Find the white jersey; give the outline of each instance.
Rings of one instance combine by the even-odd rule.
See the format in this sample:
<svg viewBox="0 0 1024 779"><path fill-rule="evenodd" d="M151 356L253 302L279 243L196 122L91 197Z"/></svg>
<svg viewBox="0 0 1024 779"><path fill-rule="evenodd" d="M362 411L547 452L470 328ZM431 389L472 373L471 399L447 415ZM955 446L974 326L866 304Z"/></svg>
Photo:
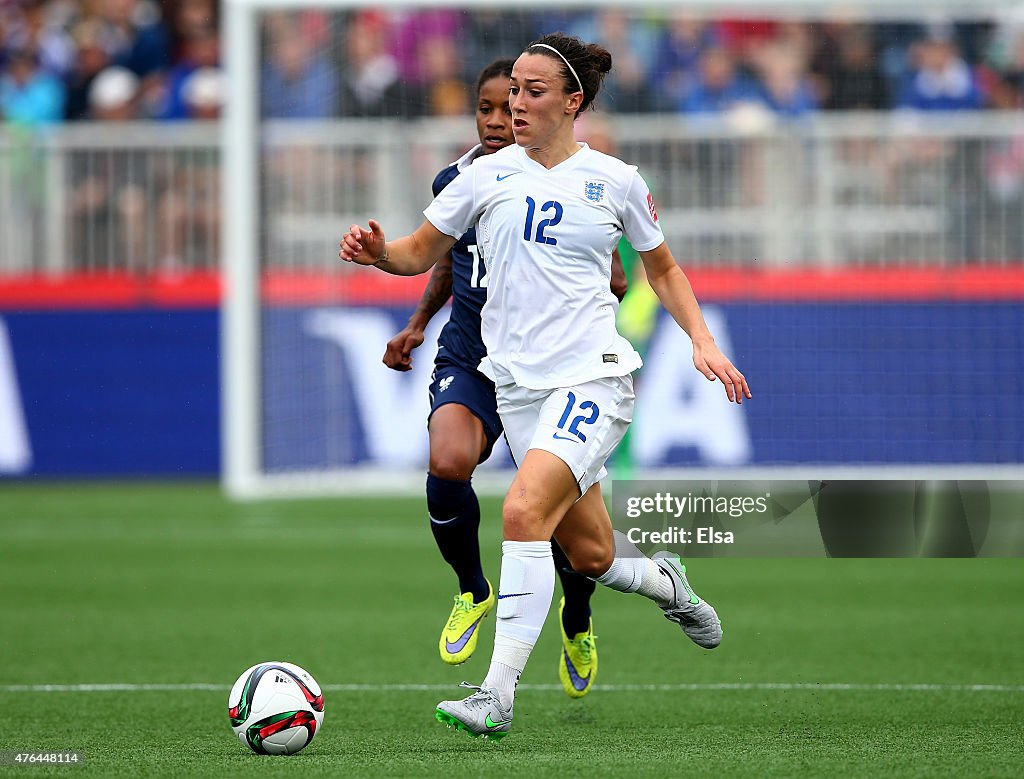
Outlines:
<svg viewBox="0 0 1024 779"><path fill-rule="evenodd" d="M482 312L482 336L489 355L480 368L500 385L510 378L517 385L536 390L570 386L603 377L627 375L641 366L640 356L615 329L616 299L609 289L612 253L623 233L637 251L652 250L665 241L648 187L635 167L583 145L578 152L550 170L530 158L518 144L479 158L437 196L423 214L438 230L457 239L475 223L478 249L487 269L488 293Z"/></svg>

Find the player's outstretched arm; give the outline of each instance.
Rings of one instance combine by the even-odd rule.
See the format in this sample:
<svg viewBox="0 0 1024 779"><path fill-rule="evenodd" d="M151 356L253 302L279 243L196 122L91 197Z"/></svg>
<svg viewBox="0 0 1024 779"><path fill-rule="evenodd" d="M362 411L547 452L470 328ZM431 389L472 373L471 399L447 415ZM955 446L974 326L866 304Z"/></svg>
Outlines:
<svg viewBox="0 0 1024 779"><path fill-rule="evenodd" d="M412 234L393 241L386 241L384 233L379 223L369 219L368 229L353 224L340 240L338 256L341 260L362 265L373 265L389 273L397 275L416 275L429 269L442 257L447 254L455 243L455 239L441 232L428 221L424 221Z"/></svg>
<svg viewBox="0 0 1024 779"><path fill-rule="evenodd" d="M719 349L704 319L689 281L665 243L652 250L640 253L650 284L661 302L677 322L690 337L693 344L693 361L695 366L708 380L713 381L717 378L722 381L729 400L738 403L752 396L744 376Z"/></svg>
<svg viewBox="0 0 1024 779"><path fill-rule="evenodd" d="M423 343L425 329L432 318L452 295L452 258L450 252L435 264L428 282L417 307L411 316L405 328L393 337L387 344L383 362L386 366L398 371L409 371L412 367L412 351Z"/></svg>

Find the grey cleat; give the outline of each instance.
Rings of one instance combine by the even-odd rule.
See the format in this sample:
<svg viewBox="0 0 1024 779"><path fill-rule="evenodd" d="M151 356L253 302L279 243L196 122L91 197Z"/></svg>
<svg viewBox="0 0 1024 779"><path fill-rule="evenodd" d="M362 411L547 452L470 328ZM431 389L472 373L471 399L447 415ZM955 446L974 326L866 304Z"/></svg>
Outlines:
<svg viewBox="0 0 1024 779"><path fill-rule="evenodd" d="M713 649L721 643L723 632L720 620L714 608L694 593L685 576L685 568L678 555L667 551L655 553L652 559L673 582L675 593L674 601L663 609L666 618L680 625L685 634L696 644L707 649Z"/></svg>
<svg viewBox="0 0 1024 779"><path fill-rule="evenodd" d="M460 686L477 691L465 699L456 701L442 701L436 706L435 719L449 727L466 732L468 736L497 740L501 739L510 731L512 719L512 707L506 710L502 706L496 691L482 686L476 686L463 682Z"/></svg>

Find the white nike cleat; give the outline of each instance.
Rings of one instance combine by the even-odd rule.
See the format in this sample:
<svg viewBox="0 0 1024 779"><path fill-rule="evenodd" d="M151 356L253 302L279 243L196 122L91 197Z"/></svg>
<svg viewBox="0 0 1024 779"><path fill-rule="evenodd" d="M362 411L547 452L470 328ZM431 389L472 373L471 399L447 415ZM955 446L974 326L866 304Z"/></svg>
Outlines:
<svg viewBox="0 0 1024 779"><path fill-rule="evenodd" d="M442 701L436 706L435 717L439 722L463 731L472 737L480 737L496 740L503 738L510 731L512 719L512 708L504 709L495 690L462 682L460 686L476 691L467 698L457 701Z"/></svg>
<svg viewBox="0 0 1024 779"><path fill-rule="evenodd" d="M719 618L714 608L694 593L685 576L685 568L678 555L667 551L655 553L652 559L672 581L675 593L674 601L662 609L666 618L680 625L685 634L696 644L707 649L713 649L721 643L723 632Z"/></svg>

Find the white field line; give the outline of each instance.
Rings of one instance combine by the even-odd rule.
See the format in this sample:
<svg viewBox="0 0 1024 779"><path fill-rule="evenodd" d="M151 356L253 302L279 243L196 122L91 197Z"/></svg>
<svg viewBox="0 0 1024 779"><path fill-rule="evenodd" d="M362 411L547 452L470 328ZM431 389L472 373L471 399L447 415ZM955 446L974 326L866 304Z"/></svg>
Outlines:
<svg viewBox="0 0 1024 779"><path fill-rule="evenodd" d="M883 683L878 684L856 683L770 683L629 684L596 684L594 690L606 692L688 692L717 691L781 691L886 692L1024 693L1024 685L988 684L915 684ZM228 692L230 685L204 683L160 684L107 683L103 684L60 684L0 685L0 693L92 692L203 691ZM458 689L455 685L411 684L346 684L324 685L323 690L327 692L408 692L415 691L448 692ZM561 685L549 684L520 684L519 690L550 691L562 691Z"/></svg>

